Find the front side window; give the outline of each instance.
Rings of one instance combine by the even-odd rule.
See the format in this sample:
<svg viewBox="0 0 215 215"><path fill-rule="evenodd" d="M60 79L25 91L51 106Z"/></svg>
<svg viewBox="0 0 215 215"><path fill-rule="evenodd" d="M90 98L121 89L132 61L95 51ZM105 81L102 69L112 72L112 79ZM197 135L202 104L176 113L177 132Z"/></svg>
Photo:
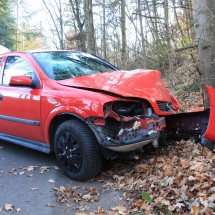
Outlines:
<svg viewBox="0 0 215 215"><path fill-rule="evenodd" d="M3 85L9 85L10 80L11 76L15 76L24 75L28 76L32 78L34 72L32 68L28 62L23 58L18 56L9 56L7 58L3 73Z"/></svg>
<svg viewBox="0 0 215 215"><path fill-rule="evenodd" d="M117 70L117 68L104 60L97 57L93 55L87 53L71 52L40 52L36 53L33 53L33 55L43 69L44 73L50 78L56 80L63 80L65 79L88 75L115 70Z"/></svg>

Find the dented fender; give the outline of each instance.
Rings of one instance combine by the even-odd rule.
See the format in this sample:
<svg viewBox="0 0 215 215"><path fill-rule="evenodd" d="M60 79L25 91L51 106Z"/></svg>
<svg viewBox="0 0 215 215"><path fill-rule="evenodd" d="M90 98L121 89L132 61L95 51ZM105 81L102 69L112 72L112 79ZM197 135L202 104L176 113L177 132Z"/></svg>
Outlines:
<svg viewBox="0 0 215 215"><path fill-rule="evenodd" d="M64 114L67 113L78 116L81 118L88 118L89 116L87 113L80 109L76 107L70 106L59 106L51 111L46 119L44 126L44 133L45 139L47 144L50 145L49 130L50 125L52 120L58 115Z"/></svg>

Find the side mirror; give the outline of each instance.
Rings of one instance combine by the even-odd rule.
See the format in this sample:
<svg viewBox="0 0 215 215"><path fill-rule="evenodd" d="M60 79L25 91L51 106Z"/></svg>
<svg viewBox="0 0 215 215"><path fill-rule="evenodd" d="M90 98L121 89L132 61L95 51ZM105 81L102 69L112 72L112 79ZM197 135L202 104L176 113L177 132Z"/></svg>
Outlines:
<svg viewBox="0 0 215 215"><path fill-rule="evenodd" d="M21 75L19 76L11 76L9 84L11 86L32 86L32 82L33 82L31 78L29 76Z"/></svg>

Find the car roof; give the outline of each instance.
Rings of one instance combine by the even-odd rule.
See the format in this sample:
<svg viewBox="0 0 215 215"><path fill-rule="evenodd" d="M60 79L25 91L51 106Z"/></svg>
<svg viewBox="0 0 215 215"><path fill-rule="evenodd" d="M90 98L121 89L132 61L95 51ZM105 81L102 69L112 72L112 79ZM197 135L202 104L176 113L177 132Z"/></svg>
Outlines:
<svg viewBox="0 0 215 215"><path fill-rule="evenodd" d="M49 49L45 50L29 50L24 52L37 53L37 52L39 53L42 52L40 53L45 52L76 52L83 53L81 51L73 50L62 50L52 49Z"/></svg>
<svg viewBox="0 0 215 215"><path fill-rule="evenodd" d="M14 53L30 53L28 54L36 53L51 52L68 52L79 53L83 53L82 51L72 50L64 50L50 49L47 49L43 50L27 50L15 51L7 52L0 54L0 57L8 54L10 55Z"/></svg>

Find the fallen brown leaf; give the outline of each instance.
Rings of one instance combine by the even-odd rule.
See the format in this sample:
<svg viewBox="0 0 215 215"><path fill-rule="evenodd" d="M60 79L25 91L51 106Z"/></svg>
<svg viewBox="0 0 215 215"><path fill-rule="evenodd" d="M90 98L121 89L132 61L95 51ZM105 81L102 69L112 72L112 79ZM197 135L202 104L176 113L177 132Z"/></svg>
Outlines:
<svg viewBox="0 0 215 215"><path fill-rule="evenodd" d="M24 172L19 172L19 175L24 175L26 173Z"/></svg>
<svg viewBox="0 0 215 215"><path fill-rule="evenodd" d="M55 205L53 204L47 204L47 206L51 207L55 207Z"/></svg>
<svg viewBox="0 0 215 215"><path fill-rule="evenodd" d="M185 169L189 167L190 165L189 161L185 159L181 159L182 169Z"/></svg>
<svg viewBox="0 0 215 215"><path fill-rule="evenodd" d="M16 212L21 212L21 210L22 209L18 208L17 207Z"/></svg>
<svg viewBox="0 0 215 215"><path fill-rule="evenodd" d="M55 182L55 180L51 179L50 178L48 182L54 184Z"/></svg>
<svg viewBox="0 0 215 215"><path fill-rule="evenodd" d="M190 198L196 198L196 197L192 192L186 191L185 194Z"/></svg>
<svg viewBox="0 0 215 215"><path fill-rule="evenodd" d="M32 171L38 167L36 166L29 166L27 169L27 171Z"/></svg>
<svg viewBox="0 0 215 215"><path fill-rule="evenodd" d="M145 201L146 200L140 199L136 201L133 205L135 207L141 207L142 205Z"/></svg>
<svg viewBox="0 0 215 215"><path fill-rule="evenodd" d="M13 205L11 204L7 204L9 203L5 204L5 209L8 211L12 211L13 209Z"/></svg>
<svg viewBox="0 0 215 215"><path fill-rule="evenodd" d="M37 190L39 189L37 188L30 188L32 191Z"/></svg>
<svg viewBox="0 0 215 215"><path fill-rule="evenodd" d="M12 169L7 171L10 173L14 173L15 170L16 172L16 169Z"/></svg>
<svg viewBox="0 0 215 215"><path fill-rule="evenodd" d="M94 188L90 188L90 192L92 195L96 195L100 193L99 192L98 190Z"/></svg>
<svg viewBox="0 0 215 215"><path fill-rule="evenodd" d="M141 165L137 165L137 171L141 173L143 173L147 172L148 168L148 164L139 164Z"/></svg>
<svg viewBox="0 0 215 215"><path fill-rule="evenodd" d="M53 166L54 169L59 170L61 169L57 166Z"/></svg>

